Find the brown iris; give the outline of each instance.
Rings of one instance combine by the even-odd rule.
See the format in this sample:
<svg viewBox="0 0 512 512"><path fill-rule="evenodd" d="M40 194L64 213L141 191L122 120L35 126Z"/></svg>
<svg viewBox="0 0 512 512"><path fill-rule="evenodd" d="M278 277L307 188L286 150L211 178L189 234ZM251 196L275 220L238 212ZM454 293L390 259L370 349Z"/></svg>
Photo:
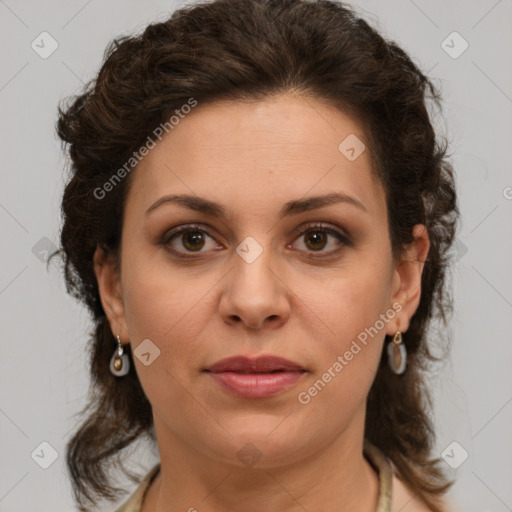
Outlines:
<svg viewBox="0 0 512 512"><path fill-rule="evenodd" d="M325 245L326 241L326 233L322 231L314 231L309 234L306 236L306 240L313 240L313 244L306 244L310 249L314 250L318 250L322 249Z"/></svg>
<svg viewBox="0 0 512 512"><path fill-rule="evenodd" d="M199 231L190 231L182 235L183 244L186 249L194 251L195 250L199 250L203 247L205 242L203 233Z"/></svg>

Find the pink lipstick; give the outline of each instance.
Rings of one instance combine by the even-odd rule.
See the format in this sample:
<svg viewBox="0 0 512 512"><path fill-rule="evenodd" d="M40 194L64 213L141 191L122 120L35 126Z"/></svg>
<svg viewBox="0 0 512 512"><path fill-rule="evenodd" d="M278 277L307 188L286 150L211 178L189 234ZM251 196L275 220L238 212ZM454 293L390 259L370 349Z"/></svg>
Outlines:
<svg viewBox="0 0 512 512"><path fill-rule="evenodd" d="M277 356L262 356L254 359L243 356L236 356L219 361L204 370L220 388L236 396L250 398L263 398L276 395L295 385L308 371L299 364Z"/></svg>

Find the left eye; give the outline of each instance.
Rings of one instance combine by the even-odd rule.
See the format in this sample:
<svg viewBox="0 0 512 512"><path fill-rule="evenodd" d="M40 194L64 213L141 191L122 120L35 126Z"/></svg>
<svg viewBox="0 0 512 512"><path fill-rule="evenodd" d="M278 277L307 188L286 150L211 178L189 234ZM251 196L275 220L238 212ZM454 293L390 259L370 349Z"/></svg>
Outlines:
<svg viewBox="0 0 512 512"><path fill-rule="evenodd" d="M304 237L305 242L304 245L313 252L321 252L329 254L336 250L335 248L330 251L322 251L328 244L329 237L335 237L338 241L338 245L348 245L348 240L342 233L332 228L321 225L317 225L315 226L311 226L301 232L298 238Z"/></svg>

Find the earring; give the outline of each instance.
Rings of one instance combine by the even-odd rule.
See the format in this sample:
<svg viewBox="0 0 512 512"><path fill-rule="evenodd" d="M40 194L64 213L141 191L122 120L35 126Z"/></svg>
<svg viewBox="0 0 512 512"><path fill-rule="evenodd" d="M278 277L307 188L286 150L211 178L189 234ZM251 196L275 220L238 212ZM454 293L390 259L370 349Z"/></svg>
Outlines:
<svg viewBox="0 0 512 512"><path fill-rule="evenodd" d="M396 374L403 374L406 368L407 356L407 352L405 347L402 341L402 333L399 331L397 331L392 340L387 347L388 360L391 370Z"/></svg>
<svg viewBox="0 0 512 512"><path fill-rule="evenodd" d="M113 375L120 377L126 375L129 371L130 367L130 363L128 355L124 353L124 349L123 345L120 340L119 335L117 335L117 339L118 343L110 362L110 370Z"/></svg>

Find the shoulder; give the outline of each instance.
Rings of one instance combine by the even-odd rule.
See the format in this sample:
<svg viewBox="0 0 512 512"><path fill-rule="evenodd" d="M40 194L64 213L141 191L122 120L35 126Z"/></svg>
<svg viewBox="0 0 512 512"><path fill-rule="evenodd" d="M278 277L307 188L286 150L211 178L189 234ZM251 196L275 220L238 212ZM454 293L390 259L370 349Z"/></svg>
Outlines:
<svg viewBox="0 0 512 512"><path fill-rule="evenodd" d="M407 485L401 476L400 472L391 459L385 456L381 450L375 446L367 439L365 439L364 448L365 455L379 473L380 487L378 508L378 512L432 512L432 509L421 500L416 492ZM442 512L460 512L448 498L446 495L440 496L431 496L430 501Z"/></svg>
<svg viewBox="0 0 512 512"><path fill-rule="evenodd" d="M400 478L397 472L394 471L392 479L392 499L391 512L432 512L432 510L425 505L404 483ZM446 498L436 497L436 502L443 512L455 512L450 503Z"/></svg>
<svg viewBox="0 0 512 512"><path fill-rule="evenodd" d="M115 510L115 512L141 512L144 499L151 483L158 474L160 469L160 462L152 467L152 468L142 480L130 496L120 507Z"/></svg>

